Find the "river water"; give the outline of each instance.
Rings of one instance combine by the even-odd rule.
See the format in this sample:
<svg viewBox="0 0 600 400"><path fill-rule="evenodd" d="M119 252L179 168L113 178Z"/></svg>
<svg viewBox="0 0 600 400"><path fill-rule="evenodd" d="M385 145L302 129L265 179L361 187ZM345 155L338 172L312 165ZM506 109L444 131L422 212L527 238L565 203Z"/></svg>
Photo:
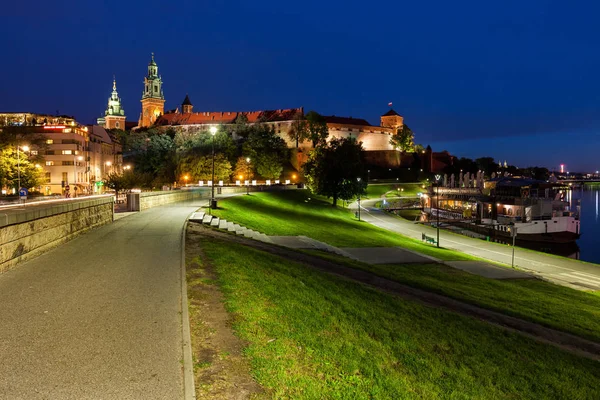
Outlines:
<svg viewBox="0 0 600 400"><path fill-rule="evenodd" d="M586 185L581 189L574 189L572 193L573 200L581 200L581 236L577 243L579 250L571 254L561 254L571 257L581 259L581 260L600 264L600 219L599 215L600 195L600 185Z"/></svg>

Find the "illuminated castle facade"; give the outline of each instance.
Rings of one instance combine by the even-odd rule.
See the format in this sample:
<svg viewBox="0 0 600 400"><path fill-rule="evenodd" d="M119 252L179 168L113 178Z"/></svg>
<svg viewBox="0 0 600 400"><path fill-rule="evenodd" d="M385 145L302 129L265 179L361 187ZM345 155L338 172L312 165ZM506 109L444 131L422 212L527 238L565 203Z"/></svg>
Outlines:
<svg viewBox="0 0 600 400"><path fill-rule="evenodd" d="M194 112L194 107L188 94L179 107L165 112L165 99L162 87L162 79L158 73L158 68L153 55L148 66L148 73L144 80L144 89L141 100L142 108L139 123L140 128L148 127L171 128L176 131L191 135L207 132L211 126L220 125L233 125L242 118L247 124L261 123L271 125L277 134L286 141L289 147L298 147L300 151L311 148L313 142L305 141L297 144L290 136L290 131L294 129L294 124L305 116L303 107L272 110L267 110L243 112L238 111L216 112L206 111ZM399 163L399 156L390 142L390 137L403 127L403 117L391 109L380 117L380 125L372 125L364 119L348 117L330 116L324 116L327 123L330 138L353 138L363 144L363 148L368 152L378 152L389 153L384 155L386 165Z"/></svg>

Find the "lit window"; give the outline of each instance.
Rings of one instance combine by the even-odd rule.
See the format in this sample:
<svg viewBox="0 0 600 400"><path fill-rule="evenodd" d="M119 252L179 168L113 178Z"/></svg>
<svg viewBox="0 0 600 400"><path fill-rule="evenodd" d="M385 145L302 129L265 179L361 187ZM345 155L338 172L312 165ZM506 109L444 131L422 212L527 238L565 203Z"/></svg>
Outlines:
<svg viewBox="0 0 600 400"><path fill-rule="evenodd" d="M32 155L38 155L38 151L36 150L31 150L30 153Z"/></svg>
<svg viewBox="0 0 600 400"><path fill-rule="evenodd" d="M55 142L51 139L47 139L49 140L46 140L46 144L52 144Z"/></svg>
<svg viewBox="0 0 600 400"><path fill-rule="evenodd" d="M53 166L54 164L54 162L52 161L46 161L46 166Z"/></svg>
<svg viewBox="0 0 600 400"><path fill-rule="evenodd" d="M69 155L73 154L72 150L63 150L62 153L64 155Z"/></svg>

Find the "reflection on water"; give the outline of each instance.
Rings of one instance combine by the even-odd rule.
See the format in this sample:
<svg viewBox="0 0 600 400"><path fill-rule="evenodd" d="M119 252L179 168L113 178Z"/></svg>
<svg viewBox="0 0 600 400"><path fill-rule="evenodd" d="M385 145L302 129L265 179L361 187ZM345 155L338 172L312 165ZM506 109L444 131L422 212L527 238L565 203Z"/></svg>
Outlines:
<svg viewBox="0 0 600 400"><path fill-rule="evenodd" d="M599 203L600 185L596 184L592 185L588 184L581 188L573 191L573 199L581 199L581 236L577 243L579 246L579 259L590 262L596 263L600 263L600 232L599 209Z"/></svg>

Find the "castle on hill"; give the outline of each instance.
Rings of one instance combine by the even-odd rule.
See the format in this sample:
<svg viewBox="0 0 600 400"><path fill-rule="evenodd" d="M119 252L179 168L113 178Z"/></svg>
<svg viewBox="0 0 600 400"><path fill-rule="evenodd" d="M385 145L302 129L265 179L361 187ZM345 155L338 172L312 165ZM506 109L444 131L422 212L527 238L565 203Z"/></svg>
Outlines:
<svg viewBox="0 0 600 400"><path fill-rule="evenodd" d="M153 127L166 130L168 128L188 134L200 134L208 131L211 126L235 124L241 117L248 124L260 123L271 125L276 133L292 148L298 147L299 152L310 149L313 144L309 141L296 143L289 135L295 121L304 116L304 107L271 110L249 111L194 111L193 103L187 93L180 107L165 112L165 100L162 77L158 74L158 66L152 53L144 81L144 87L141 98L141 111L137 128ZM327 126L330 138L352 138L362 143L369 163L386 167L402 167L406 160L390 143L390 138L404 126L404 118L391 108L380 117L380 125L372 125L364 119L359 118L332 116L324 116ZM113 90L104 116L98 119L98 124L108 129L125 129L125 115L116 88L116 81L113 80ZM453 157L446 153L434 153L427 149L424 164L426 170L438 169L444 164L452 163Z"/></svg>

